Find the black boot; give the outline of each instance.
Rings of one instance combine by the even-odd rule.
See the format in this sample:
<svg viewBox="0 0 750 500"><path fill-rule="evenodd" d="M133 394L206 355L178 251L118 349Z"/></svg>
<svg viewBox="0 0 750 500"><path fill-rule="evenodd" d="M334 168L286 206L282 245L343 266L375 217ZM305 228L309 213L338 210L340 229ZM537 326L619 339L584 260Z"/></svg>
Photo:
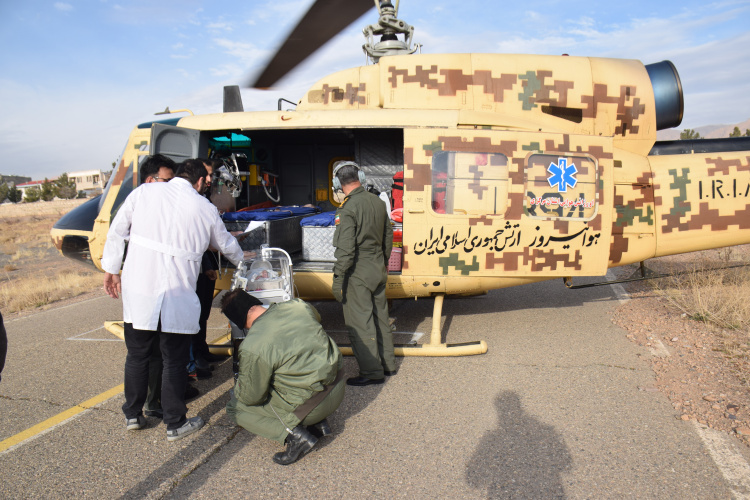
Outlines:
<svg viewBox="0 0 750 500"><path fill-rule="evenodd" d="M288 465L293 463L310 451L318 441L316 437L311 434L304 426L298 425L286 438L287 447L285 451L277 453L273 456L273 461L282 465Z"/></svg>
<svg viewBox="0 0 750 500"><path fill-rule="evenodd" d="M307 430L317 438L325 437L333 433L329 424L326 419L325 419L317 423L307 426Z"/></svg>

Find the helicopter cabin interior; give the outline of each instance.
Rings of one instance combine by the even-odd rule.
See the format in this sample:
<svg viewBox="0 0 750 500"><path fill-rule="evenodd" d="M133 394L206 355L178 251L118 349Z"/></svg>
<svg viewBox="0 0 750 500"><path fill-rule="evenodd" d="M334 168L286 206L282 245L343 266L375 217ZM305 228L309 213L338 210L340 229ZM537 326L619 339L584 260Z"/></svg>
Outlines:
<svg viewBox="0 0 750 500"><path fill-rule="evenodd" d="M239 196L232 198L220 178L212 188L211 200L222 212L228 230L236 234L245 250L257 248L263 243L286 250L293 257L295 270L331 271L334 263L332 242L333 229L333 213L344 198L332 190L332 173L338 161L356 161L367 177L366 184L375 194L383 193L390 198L395 173L403 171L403 129L352 128L268 130L196 130L154 123L151 138L151 154L164 154L178 162L191 158L221 159L236 164L242 185ZM392 273L400 271L400 262L391 266ZM311 215L330 215L329 219L319 217L315 220ZM310 224L299 224L309 217ZM394 223L398 232L401 221Z"/></svg>

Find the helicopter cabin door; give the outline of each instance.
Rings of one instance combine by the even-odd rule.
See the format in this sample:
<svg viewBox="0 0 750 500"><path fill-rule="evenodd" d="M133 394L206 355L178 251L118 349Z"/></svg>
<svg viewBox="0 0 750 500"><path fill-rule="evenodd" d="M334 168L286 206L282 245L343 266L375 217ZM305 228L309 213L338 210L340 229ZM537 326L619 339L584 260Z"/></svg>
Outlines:
<svg viewBox="0 0 750 500"><path fill-rule="evenodd" d="M158 154L164 155L179 163L185 160L200 157L201 141L199 130L190 129L172 126L159 123L154 123L152 127L151 136L151 155Z"/></svg>
<svg viewBox="0 0 750 500"><path fill-rule="evenodd" d="M404 130L404 275L458 277L543 279L548 277L597 276L607 273L613 200L612 159L612 138L535 132L472 129L462 130L410 129Z"/></svg>

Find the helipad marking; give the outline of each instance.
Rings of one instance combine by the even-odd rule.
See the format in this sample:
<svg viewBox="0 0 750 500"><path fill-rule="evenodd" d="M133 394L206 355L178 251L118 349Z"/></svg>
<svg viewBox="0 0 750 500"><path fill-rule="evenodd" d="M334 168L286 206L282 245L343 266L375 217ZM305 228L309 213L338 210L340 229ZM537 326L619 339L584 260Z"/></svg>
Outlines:
<svg viewBox="0 0 750 500"><path fill-rule="evenodd" d="M102 338L80 338L91 333L104 329L105 328L102 326L99 327L77 335L67 338L66 340L84 341L107 342L124 342L120 339Z"/></svg>
<svg viewBox="0 0 750 500"><path fill-rule="evenodd" d="M724 477L733 496L738 499L750 499L750 466L745 460L728 437L719 431L705 427L693 420L696 431L703 441L710 455Z"/></svg>
<svg viewBox="0 0 750 500"><path fill-rule="evenodd" d="M613 290L619 302L623 304L629 301L630 297L628 293L621 284L618 283L610 285ZM612 271L608 270L606 274L606 278L611 281L616 280L616 277Z"/></svg>
<svg viewBox="0 0 750 500"><path fill-rule="evenodd" d="M24 443L52 430L57 427L119 394L124 391L124 383L113 388L56 415L17 434L0 442L0 454L10 451Z"/></svg>
<svg viewBox="0 0 750 500"><path fill-rule="evenodd" d="M94 301L109 297L105 295L103 296L89 299L59 307L52 308L45 310L36 312L30 315L12 319L10 320L6 320L6 324L12 322L20 321L22 320L29 319L37 315L41 315L46 314L52 312L57 312L61 310L69 308L74 307Z"/></svg>
<svg viewBox="0 0 750 500"><path fill-rule="evenodd" d="M664 344L658 339L653 339L652 342L653 346L649 347L649 350L654 357L664 358L665 357L669 357L670 353Z"/></svg>

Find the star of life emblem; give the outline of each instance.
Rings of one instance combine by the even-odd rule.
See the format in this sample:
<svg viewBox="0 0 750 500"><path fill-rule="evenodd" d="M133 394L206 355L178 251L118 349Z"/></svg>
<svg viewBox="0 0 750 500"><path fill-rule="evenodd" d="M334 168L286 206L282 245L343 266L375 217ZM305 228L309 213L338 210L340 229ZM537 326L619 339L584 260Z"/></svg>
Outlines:
<svg viewBox="0 0 750 500"><path fill-rule="evenodd" d="M547 170L550 174L547 180L550 186L553 187L557 186L558 192L567 192L567 187L574 188L577 182L576 175L578 171L574 163L568 164L568 158L559 158L557 163L551 162Z"/></svg>

